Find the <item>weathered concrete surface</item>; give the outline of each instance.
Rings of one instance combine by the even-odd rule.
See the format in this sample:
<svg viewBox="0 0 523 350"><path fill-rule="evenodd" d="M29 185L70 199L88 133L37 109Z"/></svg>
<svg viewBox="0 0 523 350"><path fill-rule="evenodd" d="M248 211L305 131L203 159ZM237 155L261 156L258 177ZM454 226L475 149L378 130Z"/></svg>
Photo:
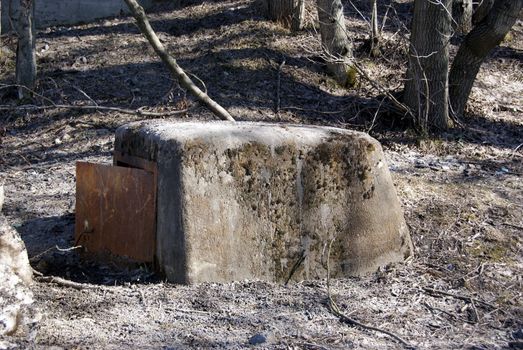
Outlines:
<svg viewBox="0 0 523 350"><path fill-rule="evenodd" d="M32 326L38 321L39 315L33 305L33 295L29 287L32 281L32 269L29 262L25 246L17 232L10 226L4 216L0 212L0 347L5 345L9 349L8 342L2 342L3 337L10 336L21 336L26 337L31 335ZM2 195L0 202L0 210L1 210L3 199L3 186L0 186L0 191Z"/></svg>
<svg viewBox="0 0 523 350"><path fill-rule="evenodd" d="M35 23L37 28L59 25L68 25L91 22L97 19L116 16L122 13L129 13L127 6L123 0L35 0ZM9 21L9 0L0 0L2 7L2 29L3 33L7 32L11 27ZM150 8L157 0L138 0L145 9Z"/></svg>
<svg viewBox="0 0 523 350"><path fill-rule="evenodd" d="M366 134L334 128L251 123L150 121L126 125L117 130L114 150L158 162L157 256L159 264L169 280L182 283L193 283L205 281L226 281L250 278L284 281L291 276L295 280L325 277L327 252L330 240L335 239L331 251L331 276L359 275L370 272L389 263L401 261L412 253L412 244L380 144Z"/></svg>

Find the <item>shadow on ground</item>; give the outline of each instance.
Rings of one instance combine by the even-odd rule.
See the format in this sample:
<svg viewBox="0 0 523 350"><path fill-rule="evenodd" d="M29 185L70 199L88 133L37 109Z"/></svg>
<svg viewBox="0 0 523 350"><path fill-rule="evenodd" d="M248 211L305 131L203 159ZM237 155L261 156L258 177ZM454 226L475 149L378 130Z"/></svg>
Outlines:
<svg viewBox="0 0 523 350"><path fill-rule="evenodd" d="M67 215L32 219L24 222L16 228L26 246L30 262L33 268L46 276L58 276L76 282L106 285L118 285L126 283L142 283L157 282L161 280L153 271L151 265L126 262L117 259L100 261L89 259L82 248L75 244L74 235L74 229L75 221L74 214L65 214Z"/></svg>

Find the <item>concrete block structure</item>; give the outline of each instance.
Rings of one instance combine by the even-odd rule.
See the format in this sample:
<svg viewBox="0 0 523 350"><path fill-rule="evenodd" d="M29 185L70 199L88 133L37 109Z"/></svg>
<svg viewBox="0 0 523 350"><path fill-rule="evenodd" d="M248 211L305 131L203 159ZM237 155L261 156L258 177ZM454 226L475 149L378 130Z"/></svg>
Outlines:
<svg viewBox="0 0 523 350"><path fill-rule="evenodd" d="M380 144L374 139L363 133L328 127L240 122L178 122L161 120L132 123L119 128L116 133L115 152L157 163L156 260L168 279L176 283L219 282L257 278L272 281L300 280L326 277L329 246L332 241L330 252L330 272L333 277L361 275L375 271L381 266L402 261L412 253L412 243Z"/></svg>
<svg viewBox="0 0 523 350"><path fill-rule="evenodd" d="M98 19L117 16L123 13L129 13L127 6L123 0L37 0L35 3L35 24L37 28L62 25L72 25L82 23L88 23ZM10 32L9 13L9 0L0 0L2 5L1 22L2 33ZM139 3L146 9L150 7L159 0L139 0Z"/></svg>

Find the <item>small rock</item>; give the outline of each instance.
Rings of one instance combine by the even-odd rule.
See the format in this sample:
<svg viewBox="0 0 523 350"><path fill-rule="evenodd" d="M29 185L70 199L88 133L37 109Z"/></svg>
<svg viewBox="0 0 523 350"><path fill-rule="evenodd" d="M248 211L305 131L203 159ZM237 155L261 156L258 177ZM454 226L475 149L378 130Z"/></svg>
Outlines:
<svg viewBox="0 0 523 350"><path fill-rule="evenodd" d="M263 334L259 333L257 334L256 334L249 339L249 344L254 345L256 345L264 343L268 340L266 338Z"/></svg>

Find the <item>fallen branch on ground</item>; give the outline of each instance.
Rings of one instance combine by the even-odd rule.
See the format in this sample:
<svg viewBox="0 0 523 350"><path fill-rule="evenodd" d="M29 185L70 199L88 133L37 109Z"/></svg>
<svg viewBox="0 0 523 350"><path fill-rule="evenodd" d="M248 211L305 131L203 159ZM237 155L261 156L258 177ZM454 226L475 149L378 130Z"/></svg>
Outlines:
<svg viewBox="0 0 523 350"><path fill-rule="evenodd" d="M33 274L37 275L39 281L43 282L54 283L62 286L69 287L79 290L91 289L92 290L108 290L109 288L105 286L86 284L75 282L58 277L54 276L45 276L39 271L33 269Z"/></svg>
<svg viewBox="0 0 523 350"><path fill-rule="evenodd" d="M497 309L499 308L489 303L483 301L476 298L471 297L458 294L451 293L439 290L434 289L427 287L423 287L422 290L423 291L428 294L432 296L438 297L439 296L447 296L466 301L472 304L475 302L482 305L492 309Z"/></svg>
<svg viewBox="0 0 523 350"><path fill-rule="evenodd" d="M222 120L235 121L228 111L209 97L206 93L199 89L184 71L177 63L175 59L167 52L152 28L146 16L143 8L134 0L125 0L125 1L136 20L138 26L141 31L162 61L166 64L173 75L180 83L185 88L190 92L200 101L205 105L217 116Z"/></svg>
<svg viewBox="0 0 523 350"><path fill-rule="evenodd" d="M422 306L423 305L432 312L435 311L442 313L448 316L452 319L456 321L463 322L470 324L477 324L477 322L470 321L465 319L463 319L447 311L433 306L425 302L422 302Z"/></svg>
<svg viewBox="0 0 523 350"><path fill-rule="evenodd" d="M54 283L62 286L69 287L79 290L92 289L105 289L100 286L79 283L64 279L59 277L53 276L42 276L38 278L38 280L43 282Z"/></svg>
<svg viewBox="0 0 523 350"><path fill-rule="evenodd" d="M6 89L15 87L17 88L21 88L27 91L33 96L38 97L49 104L39 106L37 105L17 105L13 106L7 105L0 105L0 111L32 110L46 110L56 108L78 110L85 110L108 111L118 112L123 114L127 114L151 117L165 117L175 115L183 114L189 111L190 108L179 110L163 112L151 112L142 110L146 107L141 107L137 109L129 109L116 107L100 106L89 96L84 92L78 88L75 88L79 91L91 101L95 105L73 105L57 104L50 99L25 86L17 84L0 84L0 89Z"/></svg>
<svg viewBox="0 0 523 350"><path fill-rule="evenodd" d="M65 109L78 110L110 111L125 114L136 115L150 117L163 117L176 115L183 114L189 111L190 109L177 110L173 111L163 112L151 112L142 110L143 107L136 109L128 109L116 107L111 107L96 105L72 105L54 104L54 103L50 105L44 105L40 106L34 105L26 105L14 106L0 105L0 111L32 110L45 110L57 108Z"/></svg>
<svg viewBox="0 0 523 350"><path fill-rule="evenodd" d="M51 247L36 255L31 257L31 258L28 260L33 261L37 259L46 254L54 249L55 249L60 252L67 252L82 248L82 246L77 245L67 248L62 248L58 247L58 245L53 246L55 247Z"/></svg>
<svg viewBox="0 0 523 350"><path fill-rule="evenodd" d="M517 225L512 223L506 222L501 223L506 226L508 226L516 229L523 230L523 226Z"/></svg>
<svg viewBox="0 0 523 350"><path fill-rule="evenodd" d="M333 238L329 244L327 255L327 282L328 304L330 312L334 315L339 318L340 321L349 324L349 325L359 327L363 329L379 332L387 335L391 337L401 343L405 348L410 349L414 349L416 348L399 336L389 331L376 327L367 325L357 321L347 316L341 312L338 306L332 297L330 286L330 254L333 243L335 239Z"/></svg>

